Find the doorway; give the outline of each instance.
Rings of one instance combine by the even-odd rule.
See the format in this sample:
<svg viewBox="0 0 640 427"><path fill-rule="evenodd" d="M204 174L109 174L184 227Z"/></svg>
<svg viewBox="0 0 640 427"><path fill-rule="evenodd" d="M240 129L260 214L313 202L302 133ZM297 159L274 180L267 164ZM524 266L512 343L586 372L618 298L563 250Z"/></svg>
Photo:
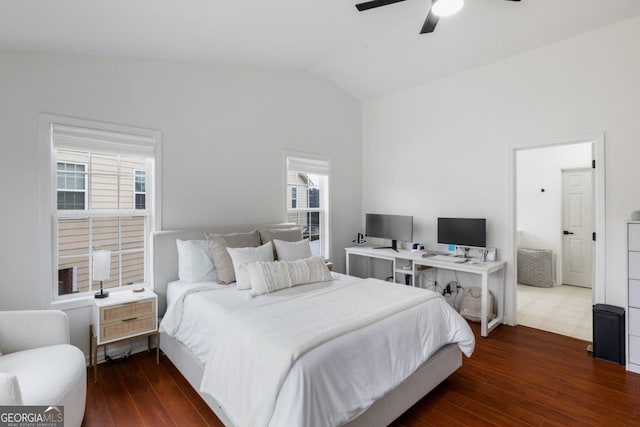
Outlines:
<svg viewBox="0 0 640 427"><path fill-rule="evenodd" d="M592 169L592 160L596 158L596 163L602 162L604 154L604 135L595 135L590 137L567 139L548 144L512 147L510 168L513 185L510 204L513 216L512 239L513 256L515 267L512 289L512 306L507 308L507 314L513 313L513 324L521 324L591 341L591 307L594 302L604 300L604 241L599 239L604 237L604 170ZM541 252L541 257L552 266L548 271L543 269L545 276L542 284L518 284L518 249ZM598 241L593 243L594 232L598 232ZM581 193L574 189L571 185L580 189ZM574 286L578 281L583 286ZM562 197L566 191L568 197Z"/></svg>

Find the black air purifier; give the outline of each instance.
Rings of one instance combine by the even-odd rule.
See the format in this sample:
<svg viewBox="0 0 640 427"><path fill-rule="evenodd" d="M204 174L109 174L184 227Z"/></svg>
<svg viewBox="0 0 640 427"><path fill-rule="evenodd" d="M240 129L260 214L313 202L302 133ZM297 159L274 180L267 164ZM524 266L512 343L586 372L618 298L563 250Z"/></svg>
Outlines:
<svg viewBox="0 0 640 427"><path fill-rule="evenodd" d="M623 365L625 364L625 311L623 308L604 304L597 304L593 306L593 354L595 358Z"/></svg>

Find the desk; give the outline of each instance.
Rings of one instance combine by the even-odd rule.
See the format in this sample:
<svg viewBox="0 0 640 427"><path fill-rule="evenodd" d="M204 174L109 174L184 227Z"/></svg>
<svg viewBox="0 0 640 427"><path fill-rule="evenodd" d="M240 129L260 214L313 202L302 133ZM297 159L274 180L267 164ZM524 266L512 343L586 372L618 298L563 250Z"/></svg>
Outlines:
<svg viewBox="0 0 640 427"><path fill-rule="evenodd" d="M390 249L375 249L371 247L360 246L345 248L346 256L346 274L350 275L350 259L351 255L387 260L392 263L393 278L395 283L397 275L410 275L413 279L411 284L416 285L416 266L425 266L440 269L476 274L481 276L482 289L481 306L481 336L487 337L490 331L504 322L504 290L506 265L506 261L485 262L473 261L473 263L459 263L438 257L422 257L420 253L416 253L403 249L396 252ZM500 279L498 291L495 296L497 308L497 315L492 321L487 321L487 310L489 294L489 283L490 277L495 277ZM410 265L410 269L405 267Z"/></svg>

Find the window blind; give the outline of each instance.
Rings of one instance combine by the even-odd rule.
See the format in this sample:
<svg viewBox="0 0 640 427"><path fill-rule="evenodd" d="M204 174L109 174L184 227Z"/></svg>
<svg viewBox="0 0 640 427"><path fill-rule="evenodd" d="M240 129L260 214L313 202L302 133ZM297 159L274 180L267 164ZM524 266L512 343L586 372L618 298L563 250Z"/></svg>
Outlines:
<svg viewBox="0 0 640 427"><path fill-rule="evenodd" d="M309 158L297 157L287 157L287 169L291 171L316 175L329 175L330 171L330 164L328 159Z"/></svg>
<svg viewBox="0 0 640 427"><path fill-rule="evenodd" d="M54 148L76 151L87 151L105 154L115 154L136 156L143 157L153 157L154 155L156 146L154 137L145 135L136 135L112 131L108 131L54 123L51 127L51 138Z"/></svg>

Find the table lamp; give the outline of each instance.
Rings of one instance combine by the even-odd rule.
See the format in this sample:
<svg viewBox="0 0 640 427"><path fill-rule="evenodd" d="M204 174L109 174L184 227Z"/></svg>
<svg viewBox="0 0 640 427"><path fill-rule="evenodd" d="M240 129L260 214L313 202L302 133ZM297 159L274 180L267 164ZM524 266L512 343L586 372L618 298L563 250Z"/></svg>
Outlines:
<svg viewBox="0 0 640 427"><path fill-rule="evenodd" d="M100 281L100 292L95 293L95 298L105 298L109 296L109 292L104 292L103 287L103 282L110 279L111 255L111 250L99 250L93 252L93 281Z"/></svg>

